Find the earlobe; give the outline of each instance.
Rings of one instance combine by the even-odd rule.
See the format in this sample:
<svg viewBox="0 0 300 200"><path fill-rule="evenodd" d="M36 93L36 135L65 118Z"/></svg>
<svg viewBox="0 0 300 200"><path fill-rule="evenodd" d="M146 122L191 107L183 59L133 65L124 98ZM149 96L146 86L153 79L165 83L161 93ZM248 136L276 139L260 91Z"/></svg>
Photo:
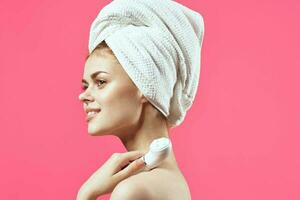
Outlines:
<svg viewBox="0 0 300 200"><path fill-rule="evenodd" d="M141 102L144 103L148 102L148 101L143 94L142 97Z"/></svg>
<svg viewBox="0 0 300 200"><path fill-rule="evenodd" d="M144 96L140 90L138 91L139 95L140 99L141 97L141 103L145 103L148 102L148 101L145 96Z"/></svg>

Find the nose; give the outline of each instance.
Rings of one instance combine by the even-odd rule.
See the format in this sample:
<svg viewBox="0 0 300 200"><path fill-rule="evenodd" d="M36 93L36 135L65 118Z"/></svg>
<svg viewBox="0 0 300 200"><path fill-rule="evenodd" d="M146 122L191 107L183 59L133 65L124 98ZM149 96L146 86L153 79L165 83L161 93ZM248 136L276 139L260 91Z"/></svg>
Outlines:
<svg viewBox="0 0 300 200"><path fill-rule="evenodd" d="M78 97L80 101L84 101L82 102L87 101L92 101L93 99L94 98L90 95L87 95L85 90L84 92L80 93Z"/></svg>

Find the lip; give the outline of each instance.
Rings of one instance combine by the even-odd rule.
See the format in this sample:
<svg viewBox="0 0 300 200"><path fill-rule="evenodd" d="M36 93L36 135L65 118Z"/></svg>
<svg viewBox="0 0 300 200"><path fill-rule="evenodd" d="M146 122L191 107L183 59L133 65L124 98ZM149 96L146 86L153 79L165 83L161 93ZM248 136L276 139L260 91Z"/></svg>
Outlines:
<svg viewBox="0 0 300 200"><path fill-rule="evenodd" d="M97 113L90 115L86 115L86 120L87 122L91 120L93 118L102 111L98 111Z"/></svg>

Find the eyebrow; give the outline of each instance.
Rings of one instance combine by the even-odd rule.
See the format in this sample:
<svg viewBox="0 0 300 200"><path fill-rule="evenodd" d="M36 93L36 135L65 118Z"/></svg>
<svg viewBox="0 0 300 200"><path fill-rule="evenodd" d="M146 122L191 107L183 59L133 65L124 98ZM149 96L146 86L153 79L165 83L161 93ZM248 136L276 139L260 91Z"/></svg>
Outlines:
<svg viewBox="0 0 300 200"><path fill-rule="evenodd" d="M93 79L99 74L102 73L110 74L108 72L102 71L97 71L93 73L89 76ZM82 79L82 83L86 83L88 82L84 79Z"/></svg>

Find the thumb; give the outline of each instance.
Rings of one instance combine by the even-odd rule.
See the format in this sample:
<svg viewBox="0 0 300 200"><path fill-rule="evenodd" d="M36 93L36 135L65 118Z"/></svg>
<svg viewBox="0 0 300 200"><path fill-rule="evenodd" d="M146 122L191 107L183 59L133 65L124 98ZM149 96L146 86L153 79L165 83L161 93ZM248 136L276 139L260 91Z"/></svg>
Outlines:
<svg viewBox="0 0 300 200"><path fill-rule="evenodd" d="M143 157L141 157L137 159L132 162L122 170L115 174L114 176L116 176L121 179L125 179L140 172L146 165L146 164L143 159Z"/></svg>

